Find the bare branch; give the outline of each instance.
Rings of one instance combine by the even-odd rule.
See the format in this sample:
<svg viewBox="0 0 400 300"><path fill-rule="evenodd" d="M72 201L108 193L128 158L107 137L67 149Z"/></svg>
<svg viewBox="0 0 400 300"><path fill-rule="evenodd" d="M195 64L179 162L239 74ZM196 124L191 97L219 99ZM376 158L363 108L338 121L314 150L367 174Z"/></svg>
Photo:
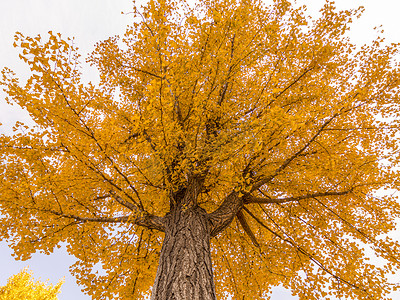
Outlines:
<svg viewBox="0 0 400 300"><path fill-rule="evenodd" d="M68 214L61 213L53 210L46 210L46 212L49 212L55 215L60 216L64 218L74 219L74 220L82 222L93 222L118 223L126 222L129 220L129 216L113 217L81 217L76 215Z"/></svg>
<svg viewBox="0 0 400 300"><path fill-rule="evenodd" d="M284 203L303 200L308 199L313 199L319 197L332 196L336 196L345 195L350 193L353 191L353 187L352 189L344 191L338 192L328 192L320 193L308 194L300 196L294 197L277 198L265 197L258 197L248 194L244 196L244 204L257 203L280 203L278 204Z"/></svg>
<svg viewBox="0 0 400 300"><path fill-rule="evenodd" d="M138 211L138 207L132 203L126 201L116 194L115 192L111 191L110 192L111 196L119 203L130 210L136 212Z"/></svg>
<svg viewBox="0 0 400 300"><path fill-rule="evenodd" d="M244 230L246 233L250 238L253 243L256 247L260 247L260 246L254 234L251 230L250 226L248 224L242 211L240 211L237 213L237 217Z"/></svg>
<svg viewBox="0 0 400 300"><path fill-rule="evenodd" d="M231 192L224 200L218 208L213 212L208 215L210 225L211 233L210 231L211 237L215 237L219 233L229 226L233 219L242 208L243 206L243 201L241 197L239 197L237 192Z"/></svg>
<svg viewBox="0 0 400 300"><path fill-rule="evenodd" d="M142 213L135 217L130 216L112 217L83 217L75 215L62 213L52 210L45 210L45 211L64 218L73 219L82 223L89 222L112 223L132 223L136 225L145 227L151 229L155 229L164 232L165 228L164 219L161 217L156 216L146 213Z"/></svg>

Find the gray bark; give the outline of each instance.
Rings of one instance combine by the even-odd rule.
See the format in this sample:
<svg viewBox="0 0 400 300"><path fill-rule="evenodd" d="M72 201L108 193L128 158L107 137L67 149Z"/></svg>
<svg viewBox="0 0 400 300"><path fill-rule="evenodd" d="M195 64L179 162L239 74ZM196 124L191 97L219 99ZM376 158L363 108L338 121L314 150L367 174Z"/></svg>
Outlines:
<svg viewBox="0 0 400 300"><path fill-rule="evenodd" d="M165 216L165 237L160 256L159 264L152 292L151 300L216 300L216 296L215 289L212 266L210 248L210 223L206 211L198 206L193 206L186 209L176 208Z"/></svg>

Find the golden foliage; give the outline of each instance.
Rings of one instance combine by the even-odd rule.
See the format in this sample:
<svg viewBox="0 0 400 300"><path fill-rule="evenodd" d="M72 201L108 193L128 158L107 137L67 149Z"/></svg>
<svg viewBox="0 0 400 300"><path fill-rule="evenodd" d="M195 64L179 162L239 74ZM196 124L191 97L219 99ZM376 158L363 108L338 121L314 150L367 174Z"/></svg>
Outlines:
<svg viewBox="0 0 400 300"><path fill-rule="evenodd" d="M336 11L333 2L326 2L318 21L305 17L304 7L294 8L289 1L279 0L268 6L257 0L199 0L194 7L183 1L150 0L145 7L133 8L137 22L130 26L123 37L113 37L98 43L88 61L99 69L100 85L84 84L81 79L81 64L77 48L71 41L49 31L49 40L16 34L15 46L21 49L21 57L31 68L31 78L22 86L11 69L3 69L1 82L8 94L7 101L25 108L37 125L32 129L16 123L14 136L0 136L0 207L2 211L0 237L8 239L18 258L27 259L37 250L49 253L61 242L68 242L68 252L79 259L72 271L93 298L137 299L148 292L153 282L162 241L158 219L167 213L175 198L193 176L204 178L201 193L195 201L209 212L215 211L228 194L235 191L244 202L243 216L212 241L217 291L221 299L227 290L236 299L261 299L273 285L284 284L302 299L320 299L326 296L346 296L352 299L382 299L392 288L384 275L399 269L400 243L385 237L394 227L400 208L395 196L376 197L374 192L380 189L398 189L398 172L392 169L399 163L399 66L393 59L399 45L385 46L381 37L359 50L344 36L352 20L361 10ZM388 263L382 267L368 264L363 245L367 245ZM100 265L106 274L96 273Z"/></svg>
<svg viewBox="0 0 400 300"><path fill-rule="evenodd" d="M62 279L55 285L48 285L45 283L38 281L33 281L32 272L30 272L25 268L18 273L9 278L5 286L0 287L0 300L19 300L23 299L26 300L58 300L57 296L60 292L61 286L63 283Z"/></svg>

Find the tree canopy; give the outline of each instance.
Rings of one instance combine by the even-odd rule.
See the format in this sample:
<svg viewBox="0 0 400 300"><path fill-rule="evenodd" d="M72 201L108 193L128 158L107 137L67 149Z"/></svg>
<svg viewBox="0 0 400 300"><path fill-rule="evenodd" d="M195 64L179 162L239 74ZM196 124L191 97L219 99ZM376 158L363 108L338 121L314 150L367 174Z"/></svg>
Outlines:
<svg viewBox="0 0 400 300"><path fill-rule="evenodd" d="M1 83L8 95L7 101L26 109L36 124L33 129L17 122L14 135L0 135L0 210L0 238L8 240L18 259L28 259L36 250L48 253L64 242L69 253L78 259L72 270L85 291L95 299L138 299L148 293L154 281L166 225L164 216L178 208L183 211L199 206L207 213L217 296L222 299L228 292L236 299L264 299L271 287L281 284L303 299L321 299L331 296L358 299L383 299L395 287L385 276L400 268L400 244L387 236L400 216L400 206L395 195L376 196L376 190L398 189L399 135L400 105L399 98L400 68L394 57L399 48L398 44L385 45L381 37L358 50L346 36L352 19L360 15L362 9L338 11L330 0L325 3L318 19L307 18L304 7L295 7L287 0L277 0L269 5L257 0L199 0L194 4L184 1L150 0L144 7L133 7L137 22L128 27L123 37L112 37L97 44L87 61L99 69L100 84L83 84L81 70L84 66L74 41L50 32L48 38L29 37L17 32L14 46L21 48L21 58L31 67L31 77L22 85L11 70L3 68ZM367 261L366 248L387 262L381 267Z"/></svg>
<svg viewBox="0 0 400 300"><path fill-rule="evenodd" d="M29 300L57 300L57 294L59 294L63 281L61 280L54 286L38 281L33 281L33 277L32 272L30 272L25 268L18 273L9 278L5 286L0 287L0 300L22 300L20 299Z"/></svg>

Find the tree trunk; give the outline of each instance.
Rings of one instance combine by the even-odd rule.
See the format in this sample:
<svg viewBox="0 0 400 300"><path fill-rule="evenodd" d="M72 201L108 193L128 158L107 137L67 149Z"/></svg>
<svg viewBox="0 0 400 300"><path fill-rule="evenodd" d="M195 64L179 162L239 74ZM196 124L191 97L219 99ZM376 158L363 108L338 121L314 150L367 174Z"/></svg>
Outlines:
<svg viewBox="0 0 400 300"><path fill-rule="evenodd" d="M197 206L186 209L176 209L165 216L165 237L160 256L159 264L152 292L151 300L216 300L215 288L212 268L210 248L210 227L208 218L205 210Z"/></svg>

